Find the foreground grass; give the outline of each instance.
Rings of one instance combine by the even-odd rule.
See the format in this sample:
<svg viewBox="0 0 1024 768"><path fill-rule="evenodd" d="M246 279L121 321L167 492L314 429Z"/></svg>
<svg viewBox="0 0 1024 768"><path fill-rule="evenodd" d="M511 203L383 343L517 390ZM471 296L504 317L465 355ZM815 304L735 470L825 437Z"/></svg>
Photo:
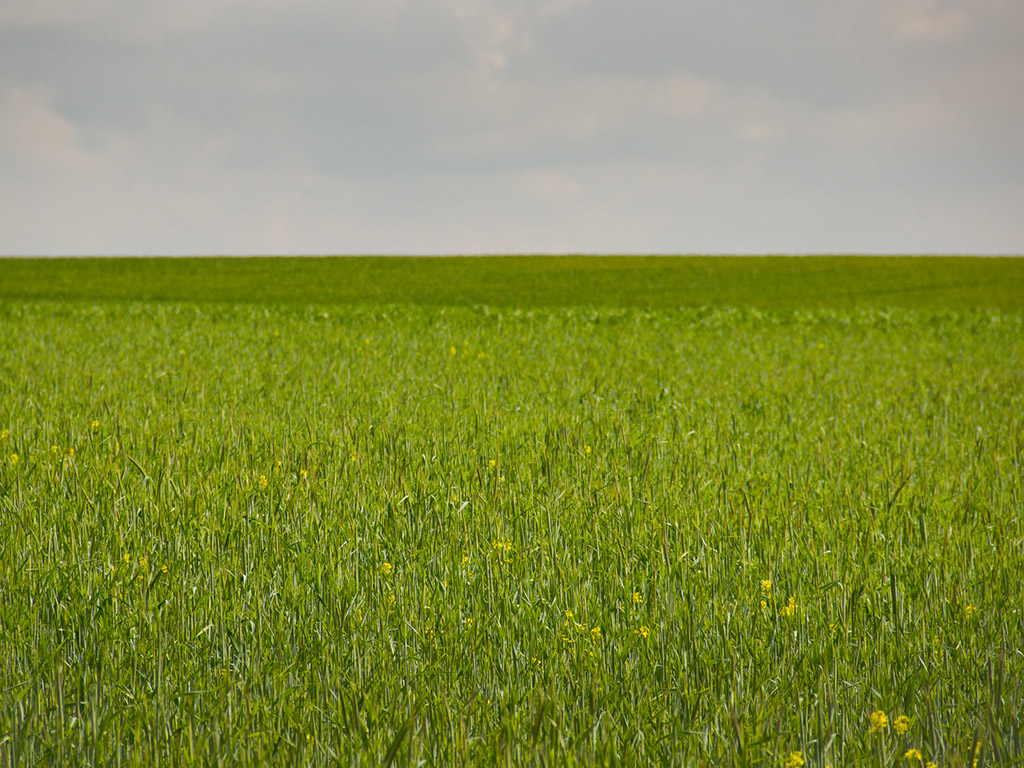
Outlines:
<svg viewBox="0 0 1024 768"><path fill-rule="evenodd" d="M9 301L0 306L0 748L0 763L175 764L664 764L798 765L883 765L937 765L1010 764L1024 752L1020 730L1024 683L1021 565L1024 561L1024 318L1005 312L540 309L532 311L404 306L295 309L262 306L134 303L87 305Z"/></svg>
<svg viewBox="0 0 1024 768"><path fill-rule="evenodd" d="M0 259L0 298L27 299L206 301L247 301L278 304L400 304L527 307L595 306L652 308L721 305L777 309L893 307L934 310L1001 309L1007 311L1024 311L1024 258L814 256L810 257L652 257L511 256L482 258L466 257L224 258Z"/></svg>

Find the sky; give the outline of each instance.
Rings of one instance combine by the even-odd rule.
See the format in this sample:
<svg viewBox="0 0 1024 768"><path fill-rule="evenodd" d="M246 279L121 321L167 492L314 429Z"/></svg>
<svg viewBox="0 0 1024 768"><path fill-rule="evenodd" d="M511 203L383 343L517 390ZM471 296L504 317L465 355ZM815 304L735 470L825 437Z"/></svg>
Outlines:
<svg viewBox="0 0 1024 768"><path fill-rule="evenodd" d="M280 0L0 0L0 255L627 253L1024 253L1024 2L1013 0Z"/></svg>

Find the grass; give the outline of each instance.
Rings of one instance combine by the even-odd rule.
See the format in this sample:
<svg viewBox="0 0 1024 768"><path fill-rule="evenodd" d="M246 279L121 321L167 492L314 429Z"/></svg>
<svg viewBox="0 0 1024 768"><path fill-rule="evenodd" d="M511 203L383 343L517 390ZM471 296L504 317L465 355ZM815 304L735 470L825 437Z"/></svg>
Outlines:
<svg viewBox="0 0 1024 768"><path fill-rule="evenodd" d="M77 300L242 301L305 306L311 304L397 304L530 307L592 306L654 308L712 305L777 309L888 307L936 310L997 309L1024 310L1024 258L918 257L642 257L510 256L506 257L443 257L248 258L0 259L0 298Z"/></svg>
<svg viewBox="0 0 1024 768"><path fill-rule="evenodd" d="M789 307L505 306L284 302L214 303L202 284L188 302L152 294L167 275L141 288L144 300L52 300L53 284L17 288L0 309L0 763L130 765L397 764L460 765L919 765L961 766L1019 764L1024 680L1024 622L1019 573L1024 557L1024 312L1002 308Z"/></svg>

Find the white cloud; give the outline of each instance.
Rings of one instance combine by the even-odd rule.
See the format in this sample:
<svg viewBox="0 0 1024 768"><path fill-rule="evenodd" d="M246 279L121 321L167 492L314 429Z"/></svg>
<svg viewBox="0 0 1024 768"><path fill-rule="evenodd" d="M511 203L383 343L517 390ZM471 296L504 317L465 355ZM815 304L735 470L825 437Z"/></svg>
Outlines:
<svg viewBox="0 0 1024 768"><path fill-rule="evenodd" d="M476 64L480 73L487 76L504 71L512 57L527 52L531 46L530 36L524 25L522 15L515 7L502 9L502 3L483 0L442 0L442 5L451 13L463 28L467 41L475 56Z"/></svg>
<svg viewBox="0 0 1024 768"><path fill-rule="evenodd" d="M949 3L941 3L937 0L889 0L883 7L883 21L897 38L901 40L919 42L944 42L953 41L963 38L970 28L970 16L965 8L945 7Z"/></svg>
<svg viewBox="0 0 1024 768"><path fill-rule="evenodd" d="M81 148L74 125L52 108L44 86L39 83L26 86L9 86L0 91L0 153L7 155L7 161L23 173L46 172L76 172L95 165L98 161L96 154Z"/></svg>

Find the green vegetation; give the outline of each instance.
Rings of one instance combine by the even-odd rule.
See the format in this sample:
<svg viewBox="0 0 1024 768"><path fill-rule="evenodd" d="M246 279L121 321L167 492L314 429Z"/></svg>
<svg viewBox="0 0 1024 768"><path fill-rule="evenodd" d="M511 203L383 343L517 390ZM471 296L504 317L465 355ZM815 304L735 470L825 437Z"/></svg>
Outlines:
<svg viewBox="0 0 1024 768"><path fill-rule="evenodd" d="M1024 593L1024 312L1002 283L965 310L919 308L924 292L889 288L912 308L868 306L792 307L791 288L820 278L779 278L765 291L779 306L665 308L433 306L411 285L409 303L351 305L337 285L320 287L336 304L300 305L296 281L266 280L267 302L210 303L251 278L218 281L212 265L192 296L172 278L178 263L114 261L155 270L149 283L129 271L104 281L100 262L84 262L92 279L0 285L0 589L0 765L280 765L285 764L906 766L1014 765L1024 751ZM659 304L659 277L622 303ZM925 270L905 284L926 285L946 262L906 261ZM38 296L86 297L91 289L108 300L36 300ZM263 265L282 274L313 260ZM145 300L109 300L134 286ZM555 285L534 304L545 304L568 289ZM733 295L759 296L752 285L732 285ZM458 283L444 296L478 296ZM0 276L37 267L0 266ZM623 282L642 284L639 266ZM728 281L708 266L719 291Z"/></svg>
<svg viewBox="0 0 1024 768"><path fill-rule="evenodd" d="M941 310L985 309L1024 310L1024 258L916 257L640 257L510 256L506 257L438 257L250 258L0 259L0 298L44 299L200 301L248 301L281 304L377 304L480 305L522 307L597 306L651 308L712 305L749 306L767 309L889 307Z"/></svg>

